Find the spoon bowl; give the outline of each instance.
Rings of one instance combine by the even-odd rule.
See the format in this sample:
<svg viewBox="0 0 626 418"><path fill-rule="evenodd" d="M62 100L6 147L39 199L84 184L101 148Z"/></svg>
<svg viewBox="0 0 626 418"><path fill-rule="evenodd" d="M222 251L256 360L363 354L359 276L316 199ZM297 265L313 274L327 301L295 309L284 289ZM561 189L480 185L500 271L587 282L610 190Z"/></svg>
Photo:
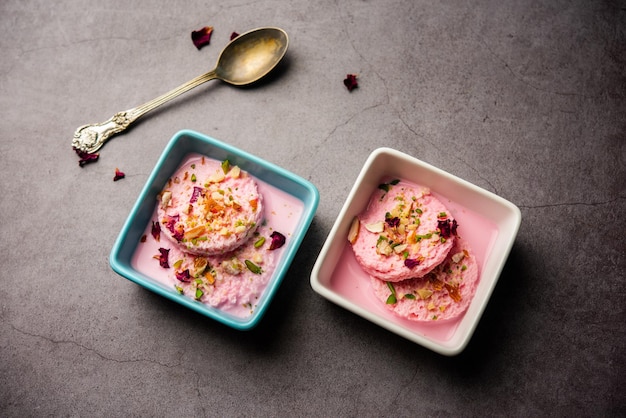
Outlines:
<svg viewBox="0 0 626 418"><path fill-rule="evenodd" d="M273 27L264 27L245 32L232 40L221 52L214 69L154 99L134 108L119 112L105 122L93 124L83 125L76 130L72 142L72 148L81 156L81 161L94 161L93 157L86 160L85 156L96 153L112 136L124 130L137 119L146 113L177 97L183 93L208 81L218 79L235 86L247 85L257 81L269 73L283 58L288 48L288 36L284 30Z"/></svg>
<svg viewBox="0 0 626 418"><path fill-rule="evenodd" d="M274 28L261 28L241 35L236 38L223 50L218 59L216 70L217 77L223 81L236 86L246 85L257 81L266 75L279 63L286 53L288 45L288 38L286 33L280 29Z"/></svg>

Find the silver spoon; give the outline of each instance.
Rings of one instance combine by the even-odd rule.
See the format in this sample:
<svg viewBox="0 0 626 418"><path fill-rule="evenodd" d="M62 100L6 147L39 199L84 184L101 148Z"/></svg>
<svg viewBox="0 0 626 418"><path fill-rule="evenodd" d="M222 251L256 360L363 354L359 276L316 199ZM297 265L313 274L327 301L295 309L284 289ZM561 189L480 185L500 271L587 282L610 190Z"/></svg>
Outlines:
<svg viewBox="0 0 626 418"><path fill-rule="evenodd" d="M134 108L117 113L106 122L81 126L75 131L71 146L79 153L85 153L92 154L99 150L110 137L124 130L139 117L195 87L214 79L219 79L232 85L241 86L255 82L271 71L280 61L286 53L288 46L288 36L282 29L270 27L251 30L240 35L229 43L220 54L214 69L154 99Z"/></svg>

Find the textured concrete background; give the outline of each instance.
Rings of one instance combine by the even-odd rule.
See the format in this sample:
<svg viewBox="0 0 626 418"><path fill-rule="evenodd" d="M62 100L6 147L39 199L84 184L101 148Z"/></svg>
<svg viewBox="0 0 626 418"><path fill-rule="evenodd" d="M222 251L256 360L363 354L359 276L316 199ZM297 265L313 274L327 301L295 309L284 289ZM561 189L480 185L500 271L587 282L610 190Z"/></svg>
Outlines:
<svg viewBox="0 0 626 418"><path fill-rule="evenodd" d="M307 1L110 1L5 1L0 2L0 198L2 271L0 279L0 416L525 416L624 416L626 412L626 287L625 283L626 175L626 1ZM401 150L500 195L521 207L523 219L520 233L488 307L467 350L455 358L442 357L386 331L315 295L308 282L312 266L357 174L371 151L381 145ZM242 334L154 295L112 272L107 259L116 236L166 143L179 129L193 129L237 146L302 176L318 186L322 199L314 222L266 317L257 329ZM100 161L80 169L70 145L73 132L81 124L104 121L117 111L136 106L210 69L231 34L261 26L280 26L288 32L291 42L286 61L269 81L253 89L237 89L216 81L198 88L148 116L102 149ZM190 32L208 24L216 28L210 45L198 51L191 43ZM350 94L341 83L347 73L358 73L360 86ZM122 181L112 182L116 166L128 175Z"/></svg>

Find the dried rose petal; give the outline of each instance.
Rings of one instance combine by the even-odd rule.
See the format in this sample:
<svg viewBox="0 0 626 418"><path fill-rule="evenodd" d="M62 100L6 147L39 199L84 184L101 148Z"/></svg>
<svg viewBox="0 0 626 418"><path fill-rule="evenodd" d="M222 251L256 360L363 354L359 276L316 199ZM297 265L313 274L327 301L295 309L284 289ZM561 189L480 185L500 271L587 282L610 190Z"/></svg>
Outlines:
<svg viewBox="0 0 626 418"><path fill-rule="evenodd" d="M168 255L169 257L169 249L161 248L159 248L159 255L155 255L154 258L159 260L159 263L161 267L165 268L169 268Z"/></svg>
<svg viewBox="0 0 626 418"><path fill-rule="evenodd" d="M177 215L170 216L166 215L164 218L164 222L166 227L170 232L174 233L175 231L175 226L176 224L179 220L180 216L177 214Z"/></svg>
<svg viewBox="0 0 626 418"><path fill-rule="evenodd" d="M197 31L192 31L191 37L193 42L197 49L199 49L206 45L209 45L213 31L213 27L207 26Z"/></svg>
<svg viewBox="0 0 626 418"><path fill-rule="evenodd" d="M399 217L395 217L393 218L388 218L386 219L386 223L391 227L398 227L400 224L400 219Z"/></svg>
<svg viewBox="0 0 626 418"><path fill-rule="evenodd" d="M195 203L200 195L201 195L203 189L200 187L194 186L194 191L193 189L192 195L190 199L190 203Z"/></svg>
<svg viewBox="0 0 626 418"><path fill-rule="evenodd" d="M147 237L145 234L141 236L140 241L141 243L145 243L147 239Z"/></svg>
<svg viewBox="0 0 626 418"><path fill-rule="evenodd" d="M271 240L272 240L270 245L269 250L273 250L277 249L281 247L285 244L286 240L285 236L282 234L276 231L274 231L270 236Z"/></svg>
<svg viewBox="0 0 626 418"><path fill-rule="evenodd" d="M79 166L82 167L88 163L95 162L97 161L99 157L99 153L89 153L75 149L75 150L78 155L80 159L79 162Z"/></svg>
<svg viewBox="0 0 626 418"><path fill-rule="evenodd" d="M239 36L239 33L235 32L232 32L230 36L230 40L232 41L234 39Z"/></svg>
<svg viewBox="0 0 626 418"><path fill-rule="evenodd" d="M456 235L456 231L458 226L456 220L445 219L447 220L438 220L437 228L440 232L440 236L444 238L448 238L452 235Z"/></svg>
<svg viewBox="0 0 626 418"><path fill-rule="evenodd" d="M191 276L188 268L184 270L179 272L175 272L175 275L178 280L184 282L188 282L191 280Z"/></svg>
<svg viewBox="0 0 626 418"><path fill-rule="evenodd" d="M160 237L161 229L160 224L157 222L152 222L151 234L156 241L158 242L160 241Z"/></svg>
<svg viewBox="0 0 626 418"><path fill-rule="evenodd" d="M125 177L125 173L121 172L117 167L115 170L115 175L113 179L113 181L117 181L124 178Z"/></svg>
<svg viewBox="0 0 626 418"><path fill-rule="evenodd" d="M184 236L184 232L180 229L176 228L176 225L180 217L177 213L176 215L170 216L166 215L163 220L166 227L172 234L175 239L180 242Z"/></svg>
<svg viewBox="0 0 626 418"><path fill-rule="evenodd" d="M346 78L343 82L346 87L349 91L352 91L353 89L358 87L357 76L354 74L347 74Z"/></svg>
<svg viewBox="0 0 626 418"><path fill-rule="evenodd" d="M415 259L410 259L408 258L404 260L404 265L410 269L411 269L419 265L419 260Z"/></svg>

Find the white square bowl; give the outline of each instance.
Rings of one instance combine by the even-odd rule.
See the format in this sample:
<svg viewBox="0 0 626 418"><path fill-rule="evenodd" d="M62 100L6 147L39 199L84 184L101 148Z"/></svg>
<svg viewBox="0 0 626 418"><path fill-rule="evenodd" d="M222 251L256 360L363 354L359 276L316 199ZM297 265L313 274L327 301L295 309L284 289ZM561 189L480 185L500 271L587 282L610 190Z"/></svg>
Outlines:
<svg viewBox="0 0 626 418"><path fill-rule="evenodd" d="M343 206L313 268L310 279L312 288L323 297L352 312L386 329L438 353L449 356L457 355L466 347L479 321L498 280L515 239L521 222L521 213L517 206L494 194L404 153L388 148L379 148L369 156ZM398 178L430 188L432 193L445 204L459 224L459 232L471 246L478 262L480 279L476 293L468 309L462 317L446 322L419 323L396 316L375 297L370 287L370 277L359 267L347 238L352 219L366 208L372 194L384 178Z"/></svg>

